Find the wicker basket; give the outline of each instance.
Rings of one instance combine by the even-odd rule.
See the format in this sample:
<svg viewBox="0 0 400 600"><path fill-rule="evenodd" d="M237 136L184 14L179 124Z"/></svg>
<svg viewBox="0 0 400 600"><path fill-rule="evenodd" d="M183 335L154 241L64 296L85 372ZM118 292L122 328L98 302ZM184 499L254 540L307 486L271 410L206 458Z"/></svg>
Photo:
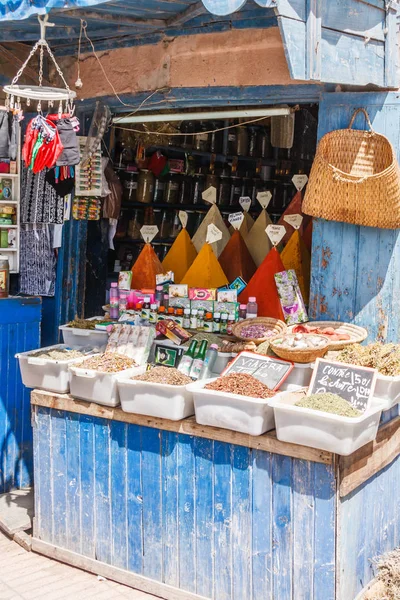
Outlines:
<svg viewBox="0 0 400 600"><path fill-rule="evenodd" d="M275 336L275 338L270 341L270 347L277 356L283 359L298 363L312 363L318 358L323 357L329 349L329 341L327 337L320 335L317 336L326 340L326 345L313 349L291 349L283 348L275 344L274 340L279 339L283 336Z"/></svg>
<svg viewBox="0 0 400 600"><path fill-rule="evenodd" d="M365 328L355 325L349 323L332 321L316 321L304 324L313 327L323 328L326 327L331 327L339 333L349 334L351 340L345 341L330 341L329 346L329 351L337 351L343 349L349 345L362 342L368 337L368 332ZM288 327L288 331L291 332L295 326ZM321 335L325 335L322 332ZM328 340L329 336L327 336Z"/></svg>
<svg viewBox="0 0 400 600"><path fill-rule="evenodd" d="M333 131L325 135L320 141L311 171L302 207L304 213L324 219L380 228L395 229L400 227L400 171L392 145L386 137L374 131L366 111L360 107L354 112L348 129ZM361 111L364 115L371 131L351 130L356 117Z"/></svg>
<svg viewBox="0 0 400 600"><path fill-rule="evenodd" d="M254 342L257 344L267 341L272 337L276 337L276 335L281 335L286 333L287 329L286 324L282 321L277 319L266 317L257 317L252 319L248 319L235 324L232 329L233 335L237 338L244 341L249 342ZM262 338L251 338L245 337L241 335L241 331L244 327L255 324L264 325L269 328L273 335L265 336Z"/></svg>

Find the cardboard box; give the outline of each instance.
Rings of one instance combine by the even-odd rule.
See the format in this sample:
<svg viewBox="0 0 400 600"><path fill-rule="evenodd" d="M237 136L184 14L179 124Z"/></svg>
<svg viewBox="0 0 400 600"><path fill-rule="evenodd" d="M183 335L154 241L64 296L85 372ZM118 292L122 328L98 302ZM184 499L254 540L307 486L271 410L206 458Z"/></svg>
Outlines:
<svg viewBox="0 0 400 600"><path fill-rule="evenodd" d="M188 298L188 286L185 284L170 284L169 287L169 297L170 299L175 298Z"/></svg>
<svg viewBox="0 0 400 600"><path fill-rule="evenodd" d="M176 323L170 319L165 319L157 323L156 328L157 332L163 335L178 345L182 344L189 340L191 336L186 330L181 327Z"/></svg>
<svg viewBox="0 0 400 600"><path fill-rule="evenodd" d="M214 288L206 289L208 288L189 288L189 296L190 300L215 300L216 298L216 289Z"/></svg>

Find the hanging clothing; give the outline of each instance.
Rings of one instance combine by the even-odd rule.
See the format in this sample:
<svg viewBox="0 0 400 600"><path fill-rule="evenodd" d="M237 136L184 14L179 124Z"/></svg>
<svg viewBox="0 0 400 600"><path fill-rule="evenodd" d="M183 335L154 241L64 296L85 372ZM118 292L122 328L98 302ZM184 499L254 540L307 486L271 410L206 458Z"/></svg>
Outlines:
<svg viewBox="0 0 400 600"><path fill-rule="evenodd" d="M50 120L45 118L41 115L38 115L28 124L22 151L22 157L25 163L25 166L37 173L44 169L53 167L64 149L56 125Z"/></svg>
<svg viewBox="0 0 400 600"><path fill-rule="evenodd" d="M0 159L6 158L7 160L9 157L10 136L9 125L9 116L7 111L2 110L0 113Z"/></svg>
<svg viewBox="0 0 400 600"><path fill-rule="evenodd" d="M107 218L118 219L120 215L123 189L119 178L113 169L111 161L109 161L104 171L104 174L111 192L105 198L103 206L103 218Z"/></svg>
<svg viewBox="0 0 400 600"><path fill-rule="evenodd" d="M20 234L20 293L35 296L54 296L55 292L56 270L56 259L55 252L53 248L52 236L49 225L21 225Z"/></svg>
<svg viewBox="0 0 400 600"><path fill-rule="evenodd" d="M20 118L18 114L14 114L12 119L11 132L10 142L9 149L9 156L10 160L14 161L17 159L18 147L18 140L19 126Z"/></svg>
<svg viewBox="0 0 400 600"><path fill-rule="evenodd" d="M54 189L59 196L63 197L71 193L75 185L75 170L73 166L59 167L57 166L53 168L46 171L46 180Z"/></svg>
<svg viewBox="0 0 400 600"><path fill-rule="evenodd" d="M74 124L68 115L62 115L62 118L52 114L47 117L47 119L55 124L57 128L63 148L63 150L56 162L56 166L74 166L80 163L80 154L78 140L74 127Z"/></svg>
<svg viewBox="0 0 400 600"><path fill-rule="evenodd" d="M21 190L21 198L20 202L21 208L21 223L39 223L62 224L64 220L64 200L47 181L47 169L36 174L22 165Z"/></svg>

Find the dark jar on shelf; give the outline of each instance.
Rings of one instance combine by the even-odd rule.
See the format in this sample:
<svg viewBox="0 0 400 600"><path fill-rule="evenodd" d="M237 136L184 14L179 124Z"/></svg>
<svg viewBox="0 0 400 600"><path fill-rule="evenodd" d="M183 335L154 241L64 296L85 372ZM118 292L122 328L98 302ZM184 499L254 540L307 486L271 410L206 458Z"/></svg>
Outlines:
<svg viewBox="0 0 400 600"><path fill-rule="evenodd" d="M137 201L142 203L149 204L152 202L154 185L154 176L152 172L144 169L140 171L138 178L137 195Z"/></svg>
<svg viewBox="0 0 400 600"><path fill-rule="evenodd" d="M190 176L183 176L180 183L179 198L178 200L179 204L192 204L193 186L193 178Z"/></svg>
<svg viewBox="0 0 400 600"><path fill-rule="evenodd" d="M164 199L165 187L165 181L160 179L156 179L154 185L153 203L163 203Z"/></svg>
<svg viewBox="0 0 400 600"><path fill-rule="evenodd" d="M269 159L273 157L273 149L270 141L270 137L265 127L261 127L258 132L257 141L258 150L257 152L257 156L263 158L267 158Z"/></svg>
<svg viewBox="0 0 400 600"><path fill-rule="evenodd" d="M134 172L124 172L122 177L121 177L123 185L123 193L122 200L125 202L136 202L137 198L138 176L138 171Z"/></svg>
<svg viewBox="0 0 400 600"><path fill-rule="evenodd" d="M209 151L214 154L218 154L222 153L223 149L223 131L214 131L209 134L210 146ZM215 130L219 129L223 127L223 123L216 121L210 121L209 124L209 130Z"/></svg>
<svg viewBox="0 0 400 600"><path fill-rule="evenodd" d="M194 139L194 149L199 151L208 152L210 147L209 140L209 133L206 133L210 130L207 122L202 122L197 129L197 133Z"/></svg>
<svg viewBox="0 0 400 600"><path fill-rule="evenodd" d="M228 132L228 155L235 156L238 154L237 151L237 128L232 128L227 130Z"/></svg>
<svg viewBox="0 0 400 600"><path fill-rule="evenodd" d="M192 204L199 204L203 202L202 194L205 188L205 175L201 173L196 173L193 177L193 191Z"/></svg>
<svg viewBox="0 0 400 600"><path fill-rule="evenodd" d="M218 199L218 197L220 182L220 177L214 174L209 174L206 176L205 183L205 190L212 186L216 189L216 195Z"/></svg>
<svg viewBox="0 0 400 600"><path fill-rule="evenodd" d="M179 217L179 211L175 211L175 212L170 232L170 237L174 239L177 237L182 228L182 226Z"/></svg>
<svg viewBox="0 0 400 600"><path fill-rule="evenodd" d="M231 179L230 200L229 204L230 206L234 206L239 205L239 200L241 196L242 188L242 182L241 178L237 177L232 177Z"/></svg>
<svg viewBox="0 0 400 600"><path fill-rule="evenodd" d="M246 156L248 155L249 145L249 138L247 128L243 126L241 126L237 128L237 155L240 156Z"/></svg>
<svg viewBox="0 0 400 600"><path fill-rule="evenodd" d="M217 197L217 204L220 206L229 206L230 201L231 185L230 177L225 174L220 175L220 180L219 191Z"/></svg>
<svg viewBox="0 0 400 600"><path fill-rule="evenodd" d="M165 239L170 237L171 231L171 224L172 216L169 210L168 208L168 210L164 210L162 213L161 223L159 227L159 236L156 236L161 239Z"/></svg>
<svg viewBox="0 0 400 600"><path fill-rule="evenodd" d="M196 130L195 122L191 121L183 121L180 128L181 133L185 135L178 138L176 138L182 142L177 141L176 145L181 145L185 149L189 150L193 148L194 142L194 134Z"/></svg>
<svg viewBox="0 0 400 600"><path fill-rule="evenodd" d="M249 136L248 145L248 156L255 158L259 157L258 138L258 128L254 127L249 127L248 132Z"/></svg>
<svg viewBox="0 0 400 600"><path fill-rule="evenodd" d="M177 204L179 197L179 181L178 176L174 175L175 174L170 174L166 183L164 197L164 202L170 204Z"/></svg>

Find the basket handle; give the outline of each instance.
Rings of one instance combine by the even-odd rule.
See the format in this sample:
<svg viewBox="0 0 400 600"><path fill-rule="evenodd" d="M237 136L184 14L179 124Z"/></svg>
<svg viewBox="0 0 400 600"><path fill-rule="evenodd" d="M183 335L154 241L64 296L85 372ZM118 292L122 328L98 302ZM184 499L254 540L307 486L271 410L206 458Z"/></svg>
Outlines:
<svg viewBox="0 0 400 600"><path fill-rule="evenodd" d="M364 108L360 107L360 108L356 109L353 114L349 124L348 129L352 129L354 122L356 118L359 113L363 113L365 117L366 121L371 133L374 134L375 132L372 126L369 116L367 112Z"/></svg>

